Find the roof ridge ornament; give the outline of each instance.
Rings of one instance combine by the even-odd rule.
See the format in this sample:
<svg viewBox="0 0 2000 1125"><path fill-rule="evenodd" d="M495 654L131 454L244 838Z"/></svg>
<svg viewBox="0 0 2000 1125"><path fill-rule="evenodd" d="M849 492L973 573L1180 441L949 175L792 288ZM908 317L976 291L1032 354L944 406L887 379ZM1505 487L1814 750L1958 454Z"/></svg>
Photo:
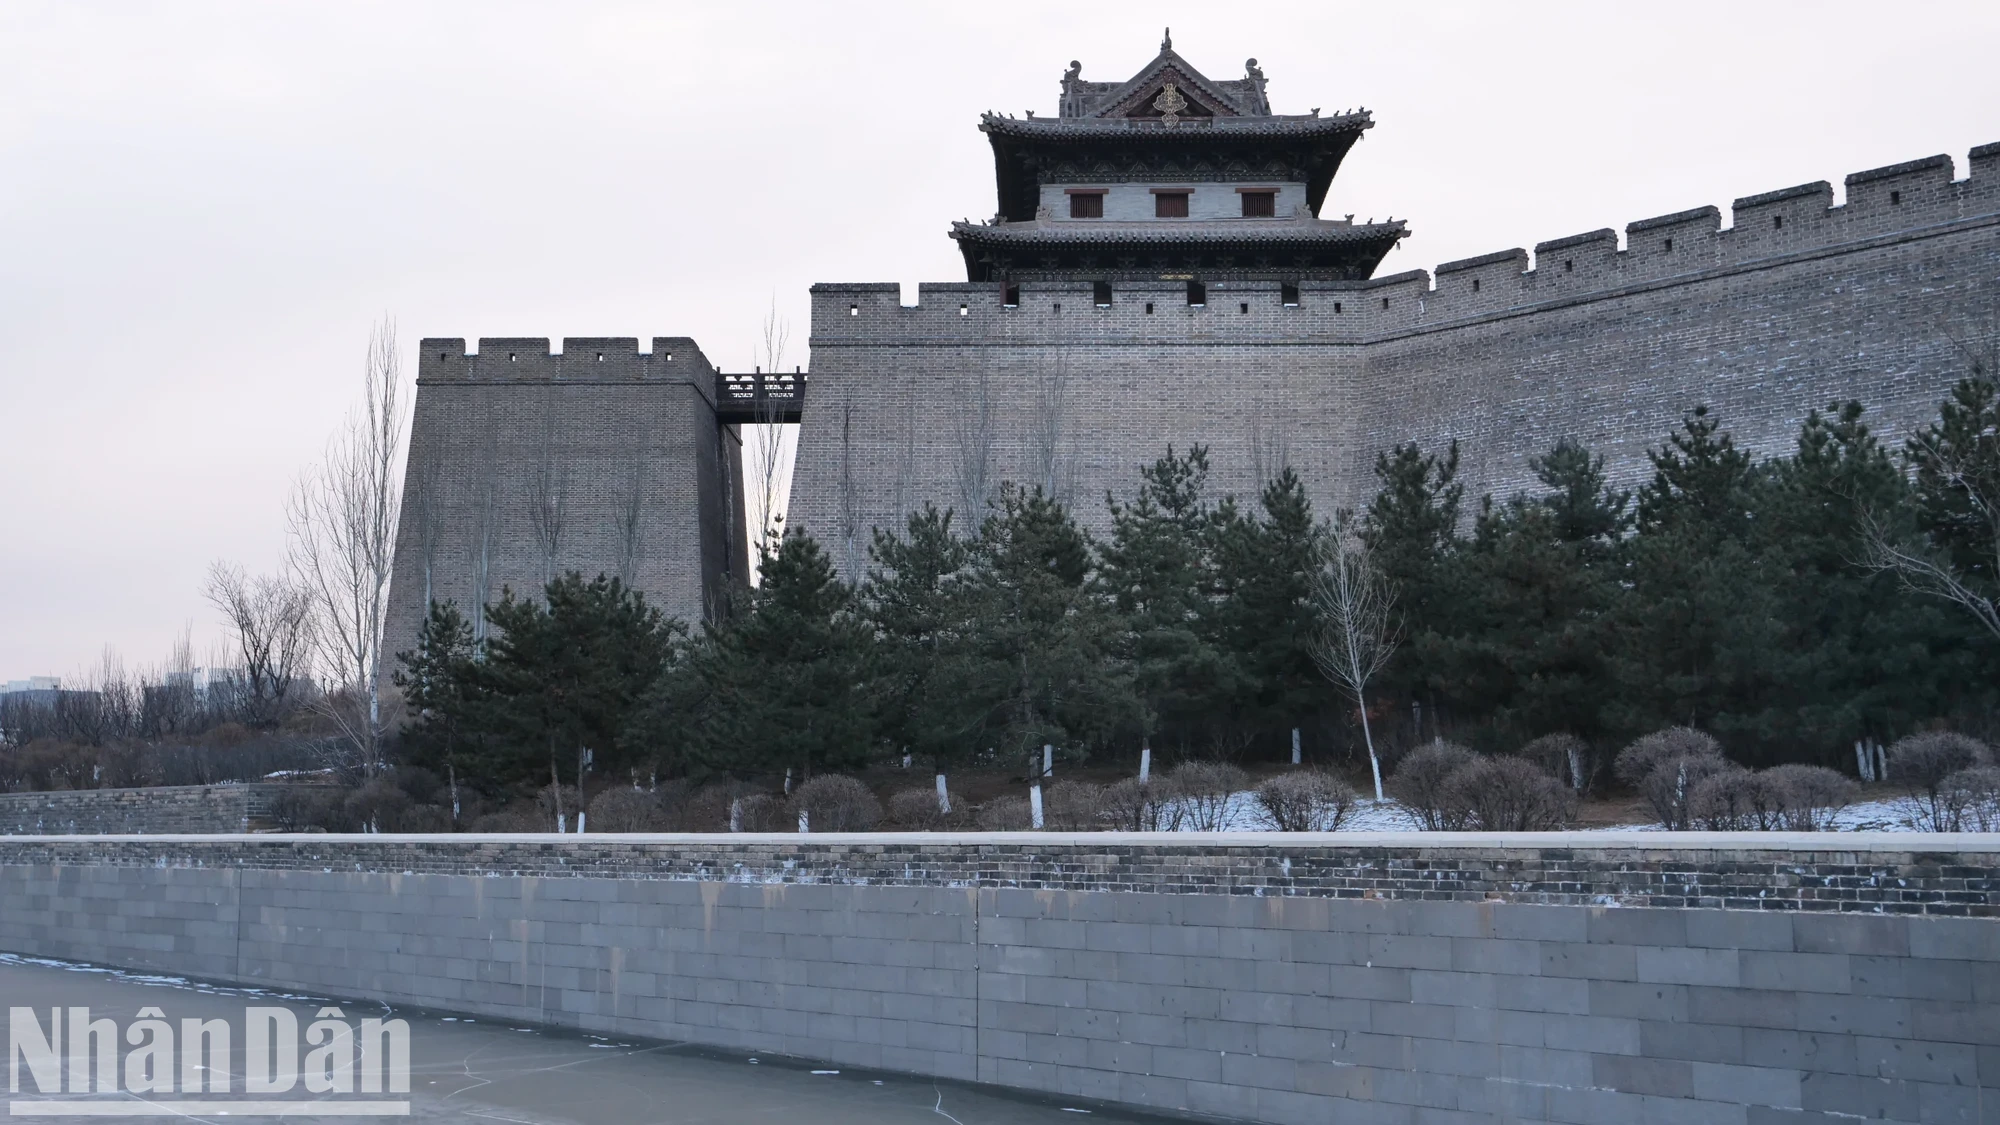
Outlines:
<svg viewBox="0 0 2000 1125"><path fill-rule="evenodd" d="M1167 27L1164 32L1161 47L1162 52L1172 51L1171 28Z"/></svg>

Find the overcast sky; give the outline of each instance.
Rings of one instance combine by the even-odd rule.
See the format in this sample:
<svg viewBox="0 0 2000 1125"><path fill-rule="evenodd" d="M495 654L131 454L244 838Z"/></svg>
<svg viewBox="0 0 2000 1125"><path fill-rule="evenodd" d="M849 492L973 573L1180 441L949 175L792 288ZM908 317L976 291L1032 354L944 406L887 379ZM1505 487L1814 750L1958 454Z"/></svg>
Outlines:
<svg viewBox="0 0 2000 1125"><path fill-rule="evenodd" d="M692 335L721 366L744 369L770 302L794 322L794 362L805 363L807 288L814 281L962 280L946 223L995 211L991 155L975 125L980 110L1053 112L1068 59L1092 79L1125 79L1153 56L1166 23L1181 54L1213 77L1240 77L1246 56L1260 59L1277 112L1369 106L1378 124L1346 160L1325 211L1409 219L1414 233L1382 268L1393 273L1808 181L1941 152L1964 166L1967 148L2000 138L2000 3L1367 4L727 4L501 3L0 3L0 679L74 672L111 644L136 664L156 663L189 622L199 643L220 633L198 590L211 559L274 569L284 551L282 496L356 395L371 320L394 315L410 365L419 336Z"/></svg>

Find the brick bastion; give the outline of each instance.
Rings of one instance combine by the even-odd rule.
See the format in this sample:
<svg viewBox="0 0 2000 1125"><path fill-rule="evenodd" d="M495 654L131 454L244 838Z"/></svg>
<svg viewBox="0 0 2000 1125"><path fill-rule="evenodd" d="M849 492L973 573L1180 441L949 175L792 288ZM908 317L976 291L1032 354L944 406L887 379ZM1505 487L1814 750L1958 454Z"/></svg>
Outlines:
<svg viewBox="0 0 2000 1125"><path fill-rule="evenodd" d="M1677 1122L1805 1125L1862 1118L1908 1122L2000 1122L2000 836L1887 834L1090 834L655 836L17 836L0 839L0 950L936 1076L1177 1115L1263 1122Z"/></svg>

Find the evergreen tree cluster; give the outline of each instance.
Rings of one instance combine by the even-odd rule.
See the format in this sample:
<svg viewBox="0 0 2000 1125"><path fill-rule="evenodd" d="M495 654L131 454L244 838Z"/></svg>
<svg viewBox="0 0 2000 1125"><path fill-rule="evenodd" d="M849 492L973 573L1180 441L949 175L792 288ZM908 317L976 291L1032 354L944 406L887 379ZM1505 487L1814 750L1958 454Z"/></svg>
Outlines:
<svg viewBox="0 0 2000 1125"><path fill-rule="evenodd" d="M491 635L480 645L457 606L437 604L397 677L412 716L404 741L413 762L486 788L573 786L591 769L622 778L841 773L906 756L942 773L974 762L1021 770L1048 745L1070 760L1149 747L1186 759L1284 753L1297 730L1316 748L1347 744L1357 709L1314 670L1315 582L1331 534L1295 471L1283 469L1249 505L1208 492L1208 451L1197 446L1147 465L1131 497L1107 497L1110 531L1096 538L1041 489L1006 484L976 526L927 505L898 529L875 531L864 578L845 583L817 541L792 532L763 551L761 581L694 636L614 579L562 576L535 599L507 594L487 611ZM1808 416L1792 455L1761 462L1736 447L1718 417L1697 408L1651 454L1653 478L1631 492L1607 483L1602 457L1567 439L1531 462L1540 490L1470 504L1459 481L1459 449L1401 445L1377 458L1378 493L1349 522L1396 593L1396 656L1368 693L1371 716L1424 715L1408 733L1427 739L1443 728L1480 749L1507 750L1560 731L1607 751L1646 731L1684 725L1712 732L1743 761L1839 763L1855 739L1888 740L1946 718L1981 724L1990 707L1994 633L1979 616L1879 562L1884 542L1943 568L1991 612L1995 602L1995 514L1980 507L1983 470L2000 487L1999 413L1990 385L1971 379L1898 457L1880 446L1854 402Z"/></svg>

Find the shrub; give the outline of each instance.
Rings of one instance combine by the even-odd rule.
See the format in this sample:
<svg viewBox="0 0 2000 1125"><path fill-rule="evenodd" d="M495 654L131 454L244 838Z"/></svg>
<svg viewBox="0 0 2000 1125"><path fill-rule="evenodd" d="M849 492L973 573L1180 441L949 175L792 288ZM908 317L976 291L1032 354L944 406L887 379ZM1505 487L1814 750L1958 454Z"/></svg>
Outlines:
<svg viewBox="0 0 2000 1125"><path fill-rule="evenodd" d="M1454 818L1462 818L1465 829L1496 832L1551 831L1566 827L1574 814L1575 796L1570 788L1529 761L1516 757L1477 756L1452 772L1445 780L1443 804Z"/></svg>
<svg viewBox="0 0 2000 1125"><path fill-rule="evenodd" d="M1953 732L1935 731L1909 735L1895 742L1887 751L1889 778L1911 788L1934 791L1947 777L1960 771L1990 764L1990 750L1981 741Z"/></svg>
<svg viewBox="0 0 2000 1125"><path fill-rule="evenodd" d="M565 784L559 791L552 785L543 787L536 793L536 801L543 818L543 825L538 831L556 832L558 825L558 815L563 819L562 827L567 831L574 831L577 825L577 813L585 807L577 788Z"/></svg>
<svg viewBox="0 0 2000 1125"><path fill-rule="evenodd" d="M1256 800L1275 831L1336 831L1352 809L1357 799L1356 791L1340 778L1320 770L1297 770L1268 779L1255 789Z"/></svg>
<svg viewBox="0 0 2000 1125"><path fill-rule="evenodd" d="M728 832L731 827L731 810L736 801L758 792L753 785L734 779L723 779L709 784L687 796L681 803L680 822L683 830L694 832Z"/></svg>
<svg viewBox="0 0 2000 1125"><path fill-rule="evenodd" d="M1227 763L1188 761L1174 768L1169 775L1176 801L1180 805L1187 827L1194 831L1220 831L1228 828L1234 795L1249 788L1249 777L1241 768Z"/></svg>
<svg viewBox="0 0 2000 1125"><path fill-rule="evenodd" d="M1776 786L1783 802L1781 817L1785 829L1791 831L1832 831L1835 815L1853 802L1858 792L1856 783L1834 770L1820 766L1789 764L1771 768L1763 772Z"/></svg>
<svg viewBox="0 0 2000 1125"><path fill-rule="evenodd" d="M1987 747L1978 740L1957 733L1937 731L1905 736L1888 748L1888 780L1905 788L1905 795L1898 803L1906 821L1919 830L1945 832L1962 831L1963 809L1956 804L1965 794L1946 791L1945 780L1961 772L1990 765L1991 755Z"/></svg>
<svg viewBox="0 0 2000 1125"><path fill-rule="evenodd" d="M1044 828L1053 831L1092 831L1104 828L1103 803L1103 788L1090 783L1065 780L1056 783L1044 790Z"/></svg>
<svg viewBox="0 0 2000 1125"><path fill-rule="evenodd" d="M1476 759L1474 752L1463 746L1437 739L1406 754L1398 761L1387 786L1426 830L1441 831L1462 830L1470 820L1471 810L1463 805L1448 785L1450 776Z"/></svg>
<svg viewBox="0 0 2000 1125"><path fill-rule="evenodd" d="M980 805L975 811L974 820L981 831L1020 831L1031 828L1031 811L1029 801L1026 797L1014 796L1002 796Z"/></svg>
<svg viewBox="0 0 2000 1125"><path fill-rule="evenodd" d="M498 810L475 818L471 826L472 831L482 833L547 833L553 831L553 823L544 819L538 805L531 801L517 801Z"/></svg>
<svg viewBox="0 0 2000 1125"><path fill-rule="evenodd" d="M882 805L864 783L853 778L836 775L819 775L794 789L791 803L795 818L800 811L807 815L810 830L816 832L865 832L873 829L882 818Z"/></svg>
<svg viewBox="0 0 2000 1125"><path fill-rule="evenodd" d="M1662 825L1670 830L1685 830L1689 825L1688 802L1695 786L1703 779L1732 768L1715 739L1704 732L1685 727L1673 727L1640 737L1618 754L1613 769L1619 780L1641 792Z"/></svg>
<svg viewBox="0 0 2000 1125"><path fill-rule="evenodd" d="M1184 818L1184 810L1177 797L1176 786L1164 780L1140 781L1136 778L1127 778L1105 788L1100 797L1101 807L1109 827L1116 831L1176 831Z"/></svg>
<svg viewBox="0 0 2000 1125"><path fill-rule="evenodd" d="M1519 757L1530 762L1547 774L1557 779L1579 794L1589 792L1600 765L1597 753L1584 740L1568 733L1554 733L1541 736L1525 744L1518 753Z"/></svg>
<svg viewBox="0 0 2000 1125"><path fill-rule="evenodd" d="M794 832L797 825L796 813L784 798L767 792L750 792L733 800L724 816L725 827L748 833Z"/></svg>
<svg viewBox="0 0 2000 1125"><path fill-rule="evenodd" d="M1741 831L1772 830L1780 827L1782 802L1767 776L1732 766L1701 777L1689 786L1685 801L1686 826L1711 831Z"/></svg>
<svg viewBox="0 0 2000 1125"><path fill-rule="evenodd" d="M2000 767L1978 766L1958 771L1948 777L1939 785L1945 806L1952 810L1953 831L2000 832Z"/></svg>
<svg viewBox="0 0 2000 1125"><path fill-rule="evenodd" d="M593 799L588 808L587 826L590 832L628 833L673 831L678 827L658 792L620 786L605 790Z"/></svg>
<svg viewBox="0 0 2000 1125"><path fill-rule="evenodd" d="M942 812L935 788L911 788L892 794L887 803L887 813L890 821L903 828L916 831L936 831L945 828L949 818Z"/></svg>

